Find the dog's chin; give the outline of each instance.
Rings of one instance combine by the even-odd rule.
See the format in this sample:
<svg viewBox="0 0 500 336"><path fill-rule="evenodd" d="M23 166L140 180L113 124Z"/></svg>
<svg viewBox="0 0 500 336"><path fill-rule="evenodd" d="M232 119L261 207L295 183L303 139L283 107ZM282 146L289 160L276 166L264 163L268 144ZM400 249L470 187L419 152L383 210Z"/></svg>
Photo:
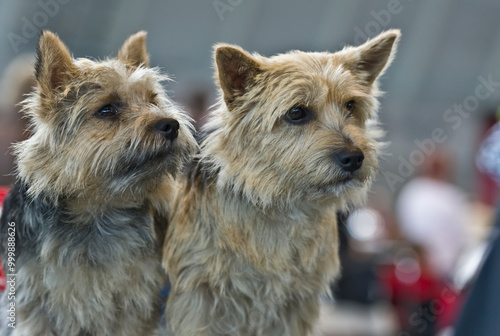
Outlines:
<svg viewBox="0 0 500 336"><path fill-rule="evenodd" d="M365 203L368 190L371 184L371 177L342 177L344 178L334 180L330 183L327 183L320 186L317 186L313 189L312 198L335 206L340 211L349 211L349 209L355 208L361 206Z"/></svg>
<svg viewBox="0 0 500 336"><path fill-rule="evenodd" d="M358 172L353 174L347 173L340 176L336 176L329 181L323 184L316 186L316 192L323 195L328 198L332 197L335 198L340 198L347 197L358 190L363 190L367 188L371 183L372 178L369 174L365 174Z"/></svg>
<svg viewBox="0 0 500 336"><path fill-rule="evenodd" d="M134 155L127 159L122 168L123 168L122 175L142 175L147 172L151 170L155 170L159 168L168 166L168 161L175 155L169 150L162 150L158 151L145 151L136 155Z"/></svg>
<svg viewBox="0 0 500 336"><path fill-rule="evenodd" d="M320 185L316 187L317 192L324 194L326 196L334 196L338 197L339 196L346 191L352 189L362 187L363 183L360 180L351 178L344 178L344 179L329 183Z"/></svg>
<svg viewBox="0 0 500 336"><path fill-rule="evenodd" d="M159 150L145 150L134 153L130 153L116 169L112 175L110 175L111 180L107 183L111 190L115 190L119 192L124 189L137 187L148 183L149 180L155 180L166 175L174 176L180 171L182 163L181 156L178 150L173 145Z"/></svg>

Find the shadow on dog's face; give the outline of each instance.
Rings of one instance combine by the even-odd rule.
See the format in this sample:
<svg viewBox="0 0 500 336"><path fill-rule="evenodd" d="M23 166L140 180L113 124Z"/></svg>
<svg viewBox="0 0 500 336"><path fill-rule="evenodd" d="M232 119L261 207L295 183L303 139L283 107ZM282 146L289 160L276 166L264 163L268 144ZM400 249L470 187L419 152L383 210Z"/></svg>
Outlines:
<svg viewBox="0 0 500 336"><path fill-rule="evenodd" d="M143 188L146 183L167 174L176 174L183 162L193 151L195 146L189 120L165 95L160 82L167 79L155 69L148 68L149 59L145 45L145 33L137 33L127 40L115 59L98 62L87 59L74 60L57 36L45 31L40 38L36 71L38 90L26 100L24 109L33 119L34 135L28 142L32 151L39 151L40 156L51 160L45 166L48 176L58 172L61 189L68 189L94 187L118 193L135 186ZM18 153L23 157L23 149Z"/></svg>
<svg viewBox="0 0 500 336"><path fill-rule="evenodd" d="M214 123L219 122L215 128L223 128L220 134L224 141L216 150L221 161L221 174L235 181L231 184L258 202L266 204L281 200L288 202L305 200L336 199L356 204L360 202L378 170L377 156L380 145L377 140L379 135L375 128L378 90L376 80L390 62L394 43L400 34L396 31L389 31L357 48L347 48L335 54L321 53L292 52L268 58L257 55L251 55L237 47L222 45L215 50L219 81L227 109L215 111Z"/></svg>

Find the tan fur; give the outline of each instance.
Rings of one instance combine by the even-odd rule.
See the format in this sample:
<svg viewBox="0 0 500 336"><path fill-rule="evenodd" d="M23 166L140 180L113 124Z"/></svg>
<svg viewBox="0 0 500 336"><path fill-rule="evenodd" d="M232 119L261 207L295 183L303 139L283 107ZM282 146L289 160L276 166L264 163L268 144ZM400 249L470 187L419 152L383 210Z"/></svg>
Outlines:
<svg viewBox="0 0 500 336"><path fill-rule="evenodd" d="M18 231L17 267L18 277L16 298L17 324L15 329L5 329L17 336L66 336L75 335L132 336L157 334L160 315L160 291L167 279L161 267L161 249L165 235L170 198L174 191L173 178L196 147L189 118L164 94L160 81L169 80L156 69L147 68L149 60L145 43L146 32L140 32L127 39L116 58L99 61L72 58L67 48L54 33L44 31L40 37L36 70L37 88L23 103L23 112L32 120L33 136L16 145L18 182L8 198L9 207L3 209L2 228L9 222L16 222ZM179 122L178 137L167 138L158 126L164 120ZM113 117L99 115L103 108L112 105L119 112Z"/></svg>
<svg viewBox="0 0 500 336"><path fill-rule="evenodd" d="M221 89L221 100L206 128L208 134L201 144L201 153L192 165L191 172L182 178L173 208L164 251L164 265L169 274L172 290L167 302L167 325L170 335L183 336L214 335L277 336L282 335L305 336L311 331L318 313L319 296L328 292L329 285L339 273L336 212L362 203L377 171L377 156L381 145L377 140L381 133L375 128L379 93L376 80L392 60L399 31L391 30L359 47L350 47L336 53L308 53L296 51L268 58L247 52L236 46L217 44L215 51L216 79ZM359 148L365 156L362 168L347 176L333 160L335 153L345 148ZM312 117L302 124L291 124L286 118L288 111L295 106L306 106ZM346 102L355 100L355 110L346 110Z"/></svg>
<svg viewBox="0 0 500 336"><path fill-rule="evenodd" d="M45 59L37 70L38 90L25 101L23 111L32 121L34 135L28 140L17 145L18 175L30 182L30 194L35 195L42 190L56 196L65 195L78 196L80 200L88 196L94 200L107 199L110 189L131 200L145 195L158 185L157 179L150 179L139 185L123 183L111 186L106 179L113 176L123 157L143 148L160 149L165 146L151 130L156 121L166 117L177 116L181 124L177 141L179 150L171 165L181 166L175 161L194 147L188 120L164 93L160 81L170 80L155 69L132 66L118 59L113 59L97 62L86 59L73 60L63 43L53 33L45 32L40 41L40 54ZM132 61L132 57L141 56L134 63L145 64L150 57L144 54L145 32L140 32L127 40L120 51L121 57ZM92 114L107 103L119 103L123 105L120 115L120 123L96 118ZM66 136L55 133L75 128L86 136ZM128 50L135 44L142 52L135 52ZM63 126L61 130L54 130L55 126ZM102 188L103 184L109 188Z"/></svg>
<svg viewBox="0 0 500 336"><path fill-rule="evenodd" d="M119 51L117 57L118 59L135 67L143 66L148 68L149 64L149 55L146 49L146 36L147 34L144 30L135 34L127 39L124 44Z"/></svg>

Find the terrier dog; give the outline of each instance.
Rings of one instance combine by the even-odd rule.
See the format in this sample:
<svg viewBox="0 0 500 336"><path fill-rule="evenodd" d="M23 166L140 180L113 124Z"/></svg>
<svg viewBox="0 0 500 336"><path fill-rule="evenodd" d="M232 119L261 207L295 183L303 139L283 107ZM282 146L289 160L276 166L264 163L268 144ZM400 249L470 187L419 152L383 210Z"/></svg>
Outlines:
<svg viewBox="0 0 500 336"><path fill-rule="evenodd" d="M12 273L15 287L3 297L2 317L11 306L15 313L2 318L2 324L8 323L2 335L30 336L113 335L153 335L158 328L161 305L160 290L166 279L161 263L161 250L166 231L168 199L172 193L172 176L178 172L186 159L196 148L189 118L181 112L165 94L160 82L168 78L155 69L148 68L149 58L145 45L146 33L140 32L128 38L115 58L102 61L73 59L66 47L54 33L43 31L38 42L36 69L37 89L23 102L24 112L32 119L33 135L16 146L18 180L6 199L1 220L1 257L6 273Z"/></svg>
<svg viewBox="0 0 500 336"><path fill-rule="evenodd" d="M329 285L339 273L336 212L362 203L378 168L377 157L380 147L376 119L378 89L377 79L392 61L400 34L399 30L390 30L358 47L349 47L337 53L311 53L295 51L268 58L249 53L236 46L220 44L215 47L216 78L221 90L221 104L213 111L201 144L201 151L182 180L175 199L165 244L164 261L172 287L166 310L168 333L175 336L216 335L285 335L304 336L310 332L318 315L320 295L328 292Z"/></svg>

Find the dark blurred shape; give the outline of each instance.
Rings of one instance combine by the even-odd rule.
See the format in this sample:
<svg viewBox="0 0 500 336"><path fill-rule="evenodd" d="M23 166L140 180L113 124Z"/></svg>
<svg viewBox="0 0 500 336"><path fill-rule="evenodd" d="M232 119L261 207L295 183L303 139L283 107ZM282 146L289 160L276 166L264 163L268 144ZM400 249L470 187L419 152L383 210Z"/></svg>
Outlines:
<svg viewBox="0 0 500 336"><path fill-rule="evenodd" d="M455 336L485 336L500 335L500 320L498 314L500 310L500 292L498 289L500 282L500 206L497 210L495 226L491 232L489 250L476 280L473 286L463 311L456 327ZM496 181L500 181L500 123L497 123L491 130L482 144L477 157L477 165L480 170L491 175Z"/></svg>
<svg viewBox="0 0 500 336"><path fill-rule="evenodd" d="M356 302L362 304L372 304L376 302L380 299L380 292L378 286L378 282L376 274L376 264L373 256L365 254L356 253L350 245L348 229L346 226L347 216L342 214L338 214L339 236L339 255L342 267L341 277L334 286L333 291L337 300L342 301Z"/></svg>
<svg viewBox="0 0 500 336"><path fill-rule="evenodd" d="M500 290L498 289L500 282L500 219L498 216L495 227L492 234L491 248L472 289L455 329L455 336L487 336L500 335L500 320L499 316L500 306Z"/></svg>

